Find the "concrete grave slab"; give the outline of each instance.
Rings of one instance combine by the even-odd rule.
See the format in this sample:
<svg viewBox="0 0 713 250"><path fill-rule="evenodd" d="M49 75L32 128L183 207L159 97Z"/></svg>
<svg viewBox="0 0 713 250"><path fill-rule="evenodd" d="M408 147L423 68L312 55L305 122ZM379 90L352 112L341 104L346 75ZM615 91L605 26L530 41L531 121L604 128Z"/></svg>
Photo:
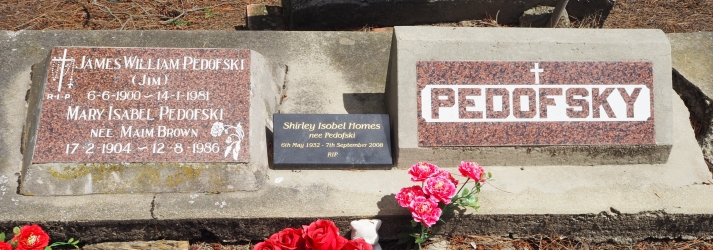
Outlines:
<svg viewBox="0 0 713 250"><path fill-rule="evenodd" d="M667 161L672 143L670 94L666 91L671 88L670 45L662 32L651 30L561 30L416 27L395 27L389 81L386 92L393 128L395 152L398 167L407 168L416 158L444 165L457 165L460 160L474 160L487 165L586 165L663 163Z"/></svg>
<svg viewBox="0 0 713 250"><path fill-rule="evenodd" d="M285 70L284 66L271 63L258 53L248 50L79 47L54 47L48 61L34 68L35 81L29 92L29 111L24 133L24 155L21 193L28 195L76 195L98 193L247 191L259 189L263 182L262 173L268 168L266 131L271 130L271 114L277 111L280 100Z"/></svg>
<svg viewBox="0 0 713 250"><path fill-rule="evenodd" d="M407 171L402 169L363 171L317 170L267 170L264 187L254 192L126 194L94 194L90 196L25 196L17 193L22 166L21 135L27 112L24 97L31 84L31 66L45 59L52 47L66 46L218 48L238 48L254 50L272 61L289 66L282 108L284 113L385 113L382 96L386 80L391 34L386 32L267 32L199 31L20 31L0 34L0 105L0 212L0 231L8 232L21 223L40 223L54 240L81 235L80 241L88 243L143 240L263 240L281 229L310 223L318 218L334 220L339 228L346 230L353 219L376 218L384 221L379 231L381 239L395 239L397 233L410 219L410 213L398 205L392 196L402 188L411 184ZM484 188L480 196L481 210L467 210L449 223L438 234L480 234L521 236L556 233L598 242L605 241L628 242L650 238L704 238L713 234L713 200L702 197L713 197L713 186L701 184L711 180L688 120L689 114L682 101L674 95L672 102L672 151L668 162L661 164L607 165L593 167L568 165L550 166L533 166L525 163L519 167L485 165L486 169L494 174L496 180ZM457 172L453 165L441 165L452 172Z"/></svg>

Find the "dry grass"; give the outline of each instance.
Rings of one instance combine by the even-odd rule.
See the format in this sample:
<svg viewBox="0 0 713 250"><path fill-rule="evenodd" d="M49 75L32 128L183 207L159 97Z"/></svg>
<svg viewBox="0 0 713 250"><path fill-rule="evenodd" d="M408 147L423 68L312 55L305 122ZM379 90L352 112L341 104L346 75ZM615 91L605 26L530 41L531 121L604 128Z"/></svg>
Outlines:
<svg viewBox="0 0 713 250"><path fill-rule="evenodd" d="M667 33L673 33L703 31L713 31L713 0L617 0L614 8L605 22L604 28L643 28L660 29Z"/></svg>
<svg viewBox="0 0 713 250"><path fill-rule="evenodd" d="M37 0L31 1L23 0L9 1L5 0L0 5L0 30L136 30L180 30L184 29L205 30L231 30L238 26L245 24L245 11L247 4L256 3L275 5L279 4L279 0L249 0L227 1L186 0L178 1L142 0Z"/></svg>
<svg viewBox="0 0 713 250"><path fill-rule="evenodd" d="M0 30L122 30L231 30L238 26L245 26L245 8L249 4L281 5L281 0L243 0L231 1L209 0L0 0ZM605 22L604 28L647 28L662 29L665 33L680 32L713 31L713 0L617 0L614 8ZM594 27L600 17L595 16L588 20L573 20L574 26L579 28ZM453 26L493 26L492 22L484 21L464 21L480 23L457 23Z"/></svg>

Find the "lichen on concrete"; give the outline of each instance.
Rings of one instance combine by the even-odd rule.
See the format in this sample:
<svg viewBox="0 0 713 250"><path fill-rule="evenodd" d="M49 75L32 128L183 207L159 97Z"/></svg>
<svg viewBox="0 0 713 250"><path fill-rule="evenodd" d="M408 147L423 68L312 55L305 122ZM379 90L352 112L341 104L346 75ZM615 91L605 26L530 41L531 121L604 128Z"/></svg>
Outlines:
<svg viewBox="0 0 713 250"><path fill-rule="evenodd" d="M68 179L77 179L85 176L89 174L92 174L93 179L97 180L106 179L110 173L115 172L120 172L125 171L127 167L121 164L99 163L88 163L90 164L68 165L63 165L61 170L56 170L53 168L48 168L48 172L54 177L59 180Z"/></svg>
<svg viewBox="0 0 713 250"><path fill-rule="evenodd" d="M22 188L21 193L25 195L78 195L103 193L107 194L126 193L149 193L182 192L188 191L199 192L234 191L255 191L264 183L251 178L259 176L244 174L250 171L247 164L206 163L53 163L51 164L34 164L23 181L34 184Z"/></svg>
<svg viewBox="0 0 713 250"><path fill-rule="evenodd" d="M204 168L203 166L192 167L186 166L178 167L177 172L171 175L166 178L166 186L171 187L175 187L180 185L191 180L197 179Z"/></svg>

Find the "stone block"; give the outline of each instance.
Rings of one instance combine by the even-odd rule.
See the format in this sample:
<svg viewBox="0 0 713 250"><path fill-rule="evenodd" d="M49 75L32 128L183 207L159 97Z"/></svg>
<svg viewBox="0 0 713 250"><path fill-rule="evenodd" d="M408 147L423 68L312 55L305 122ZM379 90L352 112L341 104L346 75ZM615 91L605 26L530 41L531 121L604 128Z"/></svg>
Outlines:
<svg viewBox="0 0 713 250"><path fill-rule="evenodd" d="M555 8L548 6L537 6L524 12L522 16L519 19L519 27L547 27L552 14ZM571 26L570 21L566 10L564 10L555 28L567 28Z"/></svg>
<svg viewBox="0 0 713 250"><path fill-rule="evenodd" d="M264 172L268 169L267 148L267 131L272 130L271 115L278 110L285 71L285 66L272 63L256 52L248 50L224 49L110 48L82 47L55 47L46 61L33 67L33 83L29 92L28 113L23 135L23 163L21 193L27 195L77 195L98 193L250 191L259 189L264 181Z"/></svg>
<svg viewBox="0 0 713 250"><path fill-rule="evenodd" d="M394 153L398 167L405 168L419 161L427 161L446 166L457 166L461 160L478 162L485 165L584 165L662 163L667 161L672 146L671 97L667 91L671 88L670 46L664 34L657 30L608 30L516 29L415 27L395 27L386 97L394 135Z"/></svg>
<svg viewBox="0 0 713 250"><path fill-rule="evenodd" d="M282 7L278 6L270 6L262 4L251 4L246 7L247 14L246 16L247 24L247 28L251 30L284 30L285 28L282 10Z"/></svg>
<svg viewBox="0 0 713 250"><path fill-rule="evenodd" d="M695 33L668 34L672 47L673 83L673 87L683 100L691 114L690 120L696 133L696 138L703 151L704 157L708 163L709 169L713 164L713 125L713 78L710 73L713 68L713 32L699 32Z"/></svg>

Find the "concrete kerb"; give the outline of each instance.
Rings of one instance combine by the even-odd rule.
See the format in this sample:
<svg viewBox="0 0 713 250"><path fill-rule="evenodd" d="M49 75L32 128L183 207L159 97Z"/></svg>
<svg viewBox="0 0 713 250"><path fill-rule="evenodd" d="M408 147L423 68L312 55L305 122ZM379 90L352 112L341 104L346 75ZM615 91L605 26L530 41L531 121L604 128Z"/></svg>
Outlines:
<svg viewBox="0 0 713 250"><path fill-rule="evenodd" d="M19 150L20 136L25 117L24 93L30 86L29 68L44 57L52 46L113 46L222 47L252 49L275 61L288 65L286 96L281 109L283 113L347 113L342 93L383 93L386 76L385 66L389 59L390 34L353 32L201 32L26 31L12 34L0 32L0 64L9 66L0 69L1 106L0 153L0 183L7 191L0 199L0 231L8 232L20 223L38 223L45 226L53 239L75 237L87 242L169 239L184 240L260 240L285 227L295 227L322 218L335 220L345 235L350 219L377 218L384 220L380 233L383 239L393 239L398 231L410 218L409 212L398 206L392 195L411 184L405 169L364 171L306 170L296 172L285 170L268 170L265 187L255 192L234 192L215 194L175 193L43 197L21 196L15 192L22 159ZM558 234L575 236L595 241L614 240L624 242L649 238L703 237L713 234L713 200L703 198L713 195L713 187L700 184L711 180L688 120L688 113L680 98L673 98L673 147L668 163L651 165L555 166L486 166L497 180L484 187L480 200L482 208L476 212L470 210L458 215L438 232L444 234L463 234L468 233L502 235ZM335 96L320 93L331 89L340 94ZM304 96L311 88L315 93ZM443 166L454 172L453 166Z"/></svg>

